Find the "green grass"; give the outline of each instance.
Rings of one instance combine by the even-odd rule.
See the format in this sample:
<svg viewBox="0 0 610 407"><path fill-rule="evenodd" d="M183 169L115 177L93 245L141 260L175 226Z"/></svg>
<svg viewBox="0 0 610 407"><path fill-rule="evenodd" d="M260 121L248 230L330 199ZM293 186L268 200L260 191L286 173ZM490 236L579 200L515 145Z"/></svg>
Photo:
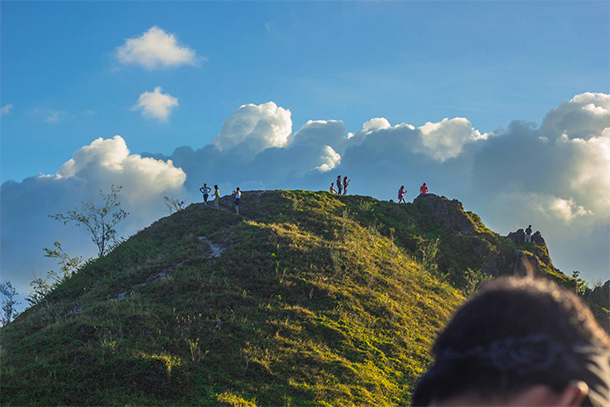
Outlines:
<svg viewBox="0 0 610 407"><path fill-rule="evenodd" d="M43 303L29 309L1 331L1 404L6 405L345 405L408 405L415 382L431 361L429 352L433 339L463 299L458 274L468 268L479 269L488 254L509 256L517 247L487 229L474 214L467 214L476 224L476 235L456 236L414 205L381 202L368 197L342 196L304 191L274 191L261 194L244 192L241 210L244 217L196 204L158 221L129 239L107 256L91 262L52 292ZM438 271L422 267L420 248L439 238ZM197 237L204 236L229 249L219 257L209 259L210 247ZM450 279L448 269L456 270L457 281ZM162 271L168 277L152 281ZM125 293L125 299L116 300L118 293Z"/></svg>

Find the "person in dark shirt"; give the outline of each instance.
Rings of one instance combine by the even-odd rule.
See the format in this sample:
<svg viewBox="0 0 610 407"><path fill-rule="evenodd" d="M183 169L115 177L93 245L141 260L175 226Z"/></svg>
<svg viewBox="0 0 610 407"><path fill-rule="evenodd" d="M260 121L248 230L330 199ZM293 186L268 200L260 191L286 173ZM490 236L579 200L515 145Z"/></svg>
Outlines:
<svg viewBox="0 0 610 407"><path fill-rule="evenodd" d="M337 178L336 186L337 186L338 195L341 195L342 193L342 180L340 174Z"/></svg>
<svg viewBox="0 0 610 407"><path fill-rule="evenodd" d="M349 177L345 176L343 180L343 195L347 195L348 186L351 181L352 180L347 178Z"/></svg>
<svg viewBox="0 0 610 407"><path fill-rule="evenodd" d="M480 292L457 311L452 319L436 339L432 350L436 360L419 380L412 397L412 406L610 406L610 338L597 322L589 308L573 293L548 280L510 277L493 280L484 285Z"/></svg>
<svg viewBox="0 0 610 407"><path fill-rule="evenodd" d="M531 242L531 238L532 232L531 226L530 224L526 230L525 229L525 234L524 241L527 242Z"/></svg>
<svg viewBox="0 0 610 407"><path fill-rule="evenodd" d="M238 215L240 214L239 212L239 208L242 192L241 192L239 187L237 187L232 193L235 199L234 200L234 206Z"/></svg>

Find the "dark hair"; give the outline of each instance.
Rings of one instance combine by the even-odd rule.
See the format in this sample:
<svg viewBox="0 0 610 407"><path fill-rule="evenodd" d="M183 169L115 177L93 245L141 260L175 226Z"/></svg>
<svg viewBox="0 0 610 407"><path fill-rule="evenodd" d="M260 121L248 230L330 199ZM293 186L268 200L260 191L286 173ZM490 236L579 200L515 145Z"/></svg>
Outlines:
<svg viewBox="0 0 610 407"><path fill-rule="evenodd" d="M214 185L214 188L217 189L218 189L218 185Z"/></svg>
<svg viewBox="0 0 610 407"><path fill-rule="evenodd" d="M610 396L610 339L597 323L591 312L575 294L547 280L536 280L529 278L502 278L487 283L480 293L461 307L435 341L433 348L435 362L419 381L413 394L413 405L428 405L433 400L440 401L463 395L471 395L490 400L506 397L535 385L546 385L557 391L565 389L571 380L581 380L586 382L592 390L583 405L592 405L592 397L607 403ZM598 364L598 371L591 371L587 364Z"/></svg>

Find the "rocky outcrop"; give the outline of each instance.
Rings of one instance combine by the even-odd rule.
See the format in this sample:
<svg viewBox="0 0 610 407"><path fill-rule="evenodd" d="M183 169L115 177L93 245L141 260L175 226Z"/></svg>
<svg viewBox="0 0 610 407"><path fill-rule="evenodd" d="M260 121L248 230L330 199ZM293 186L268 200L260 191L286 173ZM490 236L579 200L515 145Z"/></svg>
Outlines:
<svg viewBox="0 0 610 407"><path fill-rule="evenodd" d="M513 232L509 233L507 237L514 241L517 245L523 244L525 241L524 242L525 233L523 229L519 229L515 232Z"/></svg>
<svg viewBox="0 0 610 407"><path fill-rule="evenodd" d="M527 255L521 250L517 250L515 253L516 258L515 262L511 266L513 275L526 277L525 276L531 277L540 275L540 262L538 258L539 257Z"/></svg>
<svg viewBox="0 0 610 407"><path fill-rule="evenodd" d="M531 242L534 246L532 251L531 246L524 246L528 249L518 250L515 253L516 261L510 265L513 275L526 276L539 276L541 268L543 265L559 273L562 273L557 269L555 269L548 253L548 249L545 241L540 232L536 231L531 238ZM518 246L524 245L525 233L523 229L519 229L515 232L509 233L507 237L513 241Z"/></svg>
<svg viewBox="0 0 610 407"><path fill-rule="evenodd" d="M519 229L515 232L508 233L508 237L512 240L518 245L525 244L525 233L523 229ZM539 230L532 235L531 242L538 245L543 246L547 246Z"/></svg>
<svg viewBox="0 0 610 407"><path fill-rule="evenodd" d="M589 300L596 304L597 304L607 309L610 309L610 279L602 285L594 288L589 295Z"/></svg>
<svg viewBox="0 0 610 407"><path fill-rule="evenodd" d="M417 197L413 203L420 211L429 213L435 220L448 229L453 232L466 235L474 235L476 232L475 226L471 218L466 215L461 202L455 199L451 201L444 196L440 197L434 194L422 194Z"/></svg>

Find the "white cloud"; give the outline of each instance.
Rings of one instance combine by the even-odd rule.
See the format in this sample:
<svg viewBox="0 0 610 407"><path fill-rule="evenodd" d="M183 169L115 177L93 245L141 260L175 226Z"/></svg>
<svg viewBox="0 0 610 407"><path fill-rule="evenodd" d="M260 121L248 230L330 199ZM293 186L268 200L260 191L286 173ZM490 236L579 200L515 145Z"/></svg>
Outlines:
<svg viewBox="0 0 610 407"><path fill-rule="evenodd" d="M165 161L149 158L144 158L136 154L131 154L124 139L118 135L111 139L98 138L89 145L83 147L74 153L73 157L61 166L55 177L61 179L75 177L92 181L100 185L108 185L115 184L124 186L123 193L131 204L139 205L168 190L179 190L186 179L186 175L182 169L174 167L172 160Z"/></svg>
<svg viewBox="0 0 610 407"><path fill-rule="evenodd" d="M151 70L159 68L169 68L178 67L184 65L197 65L202 58L197 56L196 52L188 47L178 44L177 40L173 34L169 34L157 26L153 26L140 37L130 38L126 40L125 44L117 48L115 54L121 64L125 65L132 64L140 65L146 69Z"/></svg>
<svg viewBox="0 0 610 407"><path fill-rule="evenodd" d="M388 129L392 128L392 127L388 120L382 117L376 118L371 119L363 124L362 130L359 130L354 133L348 133L347 138L350 139L354 137L364 137L368 134L381 130ZM406 125L413 131L414 127L410 125Z"/></svg>
<svg viewBox="0 0 610 407"><path fill-rule="evenodd" d="M347 144L345 136L346 130L345 124L341 121L335 120L310 120L300 129L290 137L288 145L293 146L321 146L328 145L338 151L343 151Z"/></svg>
<svg viewBox="0 0 610 407"><path fill-rule="evenodd" d="M581 222L579 234L588 233L587 228L582 227L590 221L584 218L593 216L593 212L576 203L573 198L565 199L549 194L534 192L529 192L525 193L500 193L495 198L497 205L505 211L507 207L511 207L511 211L522 214L519 217L522 223L528 223L528 219L536 219L539 228L544 225L544 229L548 231L564 227L575 221ZM558 221L562 225L557 225Z"/></svg>
<svg viewBox="0 0 610 407"><path fill-rule="evenodd" d="M51 219L47 215L66 211L80 205L82 201L99 203L99 190L109 191L111 185L122 186L121 199L123 206L130 214L126 221L120 224L120 233L128 234L147 226L164 212L163 196L179 197L184 196L183 186L187 175L171 162L131 154L123 138L116 135L113 139L98 139L76 151L71 158L53 175L43 175L27 178L20 182L9 181L1 185L0 192L1 205L0 210L2 227L1 244L2 279L9 279L18 286L18 293L28 293L33 270L42 275L54 265L42 255L42 248L51 246L54 240L61 241L65 249L72 255L91 256L95 254L95 248L86 232L71 225L63 226Z"/></svg>
<svg viewBox="0 0 610 407"><path fill-rule="evenodd" d="M421 149L417 150L424 152L438 161L443 161L458 156L466 143L487 139L487 133L482 134L477 130L473 128L470 122L464 118L454 118L450 120L446 118L440 122L434 123L429 122L418 128L421 135Z"/></svg>
<svg viewBox="0 0 610 407"><path fill-rule="evenodd" d="M604 110L610 110L609 95L584 93L548 112L540 127L516 121L506 129L483 135L465 118L446 119L418 127L404 123L393 126L382 116L365 122L360 130L349 133L341 120L310 120L293 133L290 111L271 103L243 105L227 118L213 142L197 150L187 146L178 147L170 157L159 155L138 156L130 153L123 139L97 140L81 149L52 176L29 178L20 183L5 183L2 187L2 266L32 247L36 250L21 258L24 265L37 254L38 248L53 242L58 225L46 225L47 219L29 219L32 213L50 213L62 211L83 199L91 199L102 186L107 189L110 184L124 185L125 198L136 214L153 212L149 209L163 194L176 195L186 188L192 200L199 199L198 189L202 182L220 185L223 194L236 187L263 189L287 188L326 190L339 174L351 178L350 193L369 195L382 199L393 199L400 184L408 187L407 199L415 197L418 187L425 181L434 193L462 200L466 209L475 211L495 231L504 234L531 224L542 233L549 244L551 255L563 259L556 265L566 272L579 269L591 280L609 269L607 253L608 235L602 229L610 224L610 126ZM32 236L38 239L33 246L27 239Z"/></svg>
<svg viewBox="0 0 610 407"><path fill-rule="evenodd" d="M388 120L382 117L383 118L374 118L368 121L363 124L363 131L367 132L372 131L378 131L383 129L390 128L391 126Z"/></svg>
<svg viewBox="0 0 610 407"><path fill-rule="evenodd" d="M598 135L606 128L610 126L610 94L596 93L591 93L587 92L576 96L571 100L562 104L548 113L544 119L540 129L541 134L550 138L557 138L566 133L570 139L576 137L586 139Z"/></svg>
<svg viewBox="0 0 610 407"><path fill-rule="evenodd" d="M326 172L340 165L341 160L341 156L333 150L333 148L329 146L324 146L323 154L320 158L324 161L321 165L315 168L321 172Z"/></svg>
<svg viewBox="0 0 610 407"><path fill-rule="evenodd" d="M237 110L223 123L220 133L212 140L212 144L222 151L232 150L244 160L250 160L263 150L272 147L284 147L292 130L291 111L277 106L273 101L259 105L249 104L242 106Z"/></svg>
<svg viewBox="0 0 610 407"><path fill-rule="evenodd" d="M163 94L161 86L157 86L153 92L144 92L140 95L137 103L132 108L132 110L141 110L143 116L158 119L162 121L167 121L172 109L179 105L178 99L167 93Z"/></svg>
<svg viewBox="0 0 610 407"><path fill-rule="evenodd" d="M13 104L8 104L6 105L0 109L0 116L2 116L8 114L13 107Z"/></svg>

